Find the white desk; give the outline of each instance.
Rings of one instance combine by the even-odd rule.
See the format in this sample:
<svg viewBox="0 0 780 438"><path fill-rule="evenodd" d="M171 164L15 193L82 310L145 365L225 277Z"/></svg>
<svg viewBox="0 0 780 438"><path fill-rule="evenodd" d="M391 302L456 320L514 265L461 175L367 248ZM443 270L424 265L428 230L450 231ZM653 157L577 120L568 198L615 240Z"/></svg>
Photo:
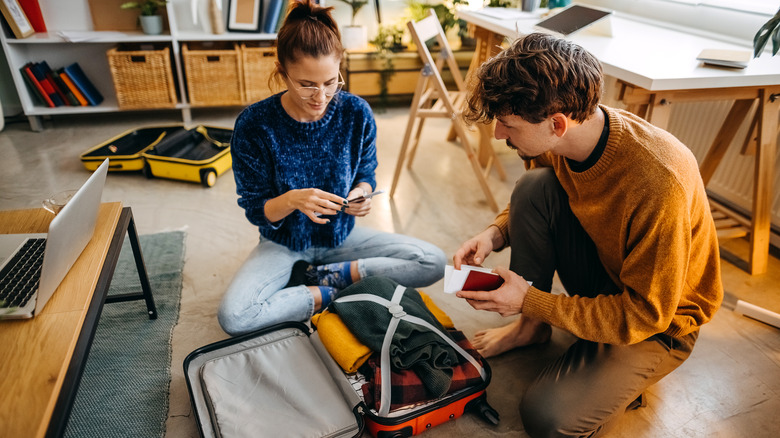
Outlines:
<svg viewBox="0 0 780 438"><path fill-rule="evenodd" d="M705 184L709 181L753 104L758 100L758 108L742 153L755 155L754 186L752 220L746 220L725 206L712 201L713 213L719 226L719 236L723 238L750 235L750 253L746 269L752 274L766 273L771 219L772 188L777 151L778 117L780 110L780 56L771 57L767 54L752 60L745 70L706 66L695 59L702 49L709 48L752 50L750 46L741 46L655 25L615 12L611 17L612 38L585 29L566 38L583 47L599 59L605 74L615 77L621 88L618 98L633 112L662 128L667 129L672 102L735 100L731 110L700 167ZM498 19L473 11L461 11L458 16L476 27L477 47L472 69L497 52L496 43L507 37L511 39L534 32L534 25L540 19Z"/></svg>

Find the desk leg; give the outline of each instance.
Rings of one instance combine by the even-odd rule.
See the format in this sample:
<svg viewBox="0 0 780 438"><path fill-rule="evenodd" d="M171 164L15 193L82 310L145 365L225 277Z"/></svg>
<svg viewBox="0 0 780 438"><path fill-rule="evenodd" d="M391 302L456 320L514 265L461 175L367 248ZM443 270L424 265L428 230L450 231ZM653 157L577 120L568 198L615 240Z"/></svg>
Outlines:
<svg viewBox="0 0 780 438"><path fill-rule="evenodd" d="M129 207L125 207L122 212L117 229L117 233L127 233L129 238L140 280L142 288L142 293L122 294L113 295L106 297L105 303L112 303L130 301L142 299L146 302L149 318L153 320L157 318L157 314L156 307L154 302L151 288L145 266L133 218L132 213Z"/></svg>
<svg viewBox="0 0 780 438"><path fill-rule="evenodd" d="M647 116L644 118L649 122L658 127L665 130L668 129L668 125L671 113L671 102L667 97L662 94L653 94L650 99L650 102L647 107Z"/></svg>
<svg viewBox="0 0 780 438"><path fill-rule="evenodd" d="M751 231L750 273L754 275L766 272L768 263L768 253L770 238L771 214L771 206L777 148L778 126L778 115L780 111L780 87L759 90L759 108L758 145L755 161L753 205L753 215Z"/></svg>

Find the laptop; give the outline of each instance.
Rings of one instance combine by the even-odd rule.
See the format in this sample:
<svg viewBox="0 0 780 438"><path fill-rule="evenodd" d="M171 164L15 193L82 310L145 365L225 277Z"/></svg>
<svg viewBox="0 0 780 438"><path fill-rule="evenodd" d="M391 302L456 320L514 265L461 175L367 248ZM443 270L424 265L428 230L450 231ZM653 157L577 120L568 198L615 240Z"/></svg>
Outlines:
<svg viewBox="0 0 780 438"><path fill-rule="evenodd" d="M585 28L589 28L594 29L594 33L601 34L605 36L611 36L611 26L609 20L612 11L577 4L573 4L565 9L550 17L537 23L534 28L536 30L549 33L559 37L565 37L577 32Z"/></svg>
<svg viewBox="0 0 780 438"><path fill-rule="evenodd" d="M106 159L67 203L51 222L47 233L29 234L0 234L0 316L0 320L13 319L27 319L39 314L91 239L94 232L108 168L109 159Z"/></svg>

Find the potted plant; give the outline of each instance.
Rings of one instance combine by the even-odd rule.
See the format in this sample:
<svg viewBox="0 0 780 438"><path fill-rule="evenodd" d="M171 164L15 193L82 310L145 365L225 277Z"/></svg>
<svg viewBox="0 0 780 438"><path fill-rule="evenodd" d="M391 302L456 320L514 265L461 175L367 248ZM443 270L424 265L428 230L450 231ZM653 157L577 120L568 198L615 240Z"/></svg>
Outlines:
<svg viewBox="0 0 780 438"><path fill-rule="evenodd" d="M143 1L131 2L125 2L120 5L120 9L137 9L141 10L139 18L143 32L147 34L154 35L162 33L163 26L162 17L159 12L161 8L164 8L168 0L141 0Z"/></svg>
<svg viewBox="0 0 780 438"><path fill-rule="evenodd" d="M379 79L380 93L378 98L379 110L382 111L389 103L389 90L388 85L389 81L395 72L395 68L391 54L397 52L404 50L406 47L403 43L404 28L393 25L379 27L377 34L370 42L375 48L375 56L379 59L384 60L384 67L380 72Z"/></svg>
<svg viewBox="0 0 780 438"><path fill-rule="evenodd" d="M771 37L772 43L772 56L776 55L780 49L780 9L778 9L774 16L763 25L755 35L753 43L754 49L754 57L759 57Z"/></svg>
<svg viewBox="0 0 780 438"><path fill-rule="evenodd" d="M342 27L342 43L345 49L358 49L366 46L367 38L367 31L365 26L355 24L355 18L358 13L368 2L368 0L339 0L349 5L352 9L350 25Z"/></svg>

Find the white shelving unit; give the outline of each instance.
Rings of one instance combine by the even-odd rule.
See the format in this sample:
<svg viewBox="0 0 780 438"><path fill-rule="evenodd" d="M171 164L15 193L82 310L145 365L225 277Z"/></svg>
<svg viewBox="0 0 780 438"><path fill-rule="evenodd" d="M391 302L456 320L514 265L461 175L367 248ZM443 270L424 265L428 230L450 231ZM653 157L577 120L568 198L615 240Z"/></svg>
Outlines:
<svg viewBox="0 0 780 438"><path fill-rule="evenodd" d="M113 31L93 31L90 23L83 19L62 19L53 21L53 25L47 20L48 33L37 33L25 39L16 39L5 24L2 29L0 40L24 113L28 118L32 131L43 131L42 116L99 113L123 111L118 107L106 53L109 49L121 43L159 43L169 45L173 56L173 74L176 79L179 101L174 109L181 110L183 122L187 125L191 120L191 107L187 101L187 97L181 50L181 44L189 42L222 41L274 41L276 34L254 33L233 33L213 34L208 27L208 19L199 18L200 26L193 24L189 0L174 0L166 4L170 31L164 34L151 36L141 32ZM53 69L77 62L104 97L104 101L100 105L83 107L65 106L51 108L36 104L19 70L28 62L37 62L46 60ZM77 2L80 8L88 7L87 0L47 1L41 0L41 7L46 9L43 15L66 17ZM227 9L227 1L224 1L223 10Z"/></svg>

